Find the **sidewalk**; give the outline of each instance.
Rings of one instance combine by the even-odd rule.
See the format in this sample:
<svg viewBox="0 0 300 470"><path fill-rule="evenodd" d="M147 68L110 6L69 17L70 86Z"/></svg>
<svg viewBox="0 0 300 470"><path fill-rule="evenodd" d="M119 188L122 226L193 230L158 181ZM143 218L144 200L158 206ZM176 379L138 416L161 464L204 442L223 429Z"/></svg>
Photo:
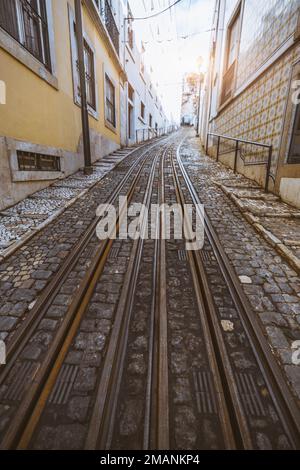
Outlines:
<svg viewBox="0 0 300 470"><path fill-rule="evenodd" d="M228 170L228 176L215 177L215 182L222 190L237 206L241 211L246 219L267 242L282 256L287 260L293 269L300 273L300 211L283 202L276 196L270 193L266 193L257 185L253 182L240 175L234 175L231 170Z"/></svg>
<svg viewBox="0 0 300 470"><path fill-rule="evenodd" d="M76 201L84 195L120 162L136 149L135 147L118 150L93 164L93 175L87 175L81 170L66 178L58 180L48 187L33 194L22 201L0 213L0 261L11 255L15 250L21 246L37 232L46 226L61 214Z"/></svg>
<svg viewBox="0 0 300 470"><path fill-rule="evenodd" d="M300 211L282 202L275 196L271 194L266 195L256 184L240 175L235 176L233 172L204 154L199 144L199 140L190 135L184 142L181 151L181 158L195 187L222 245L240 281L242 287L259 321L262 330L295 396L300 400L300 367L293 362L293 354L297 348L294 343L300 340L300 302L299 253L299 233ZM240 357L241 367L246 369L250 365L247 357Z"/></svg>

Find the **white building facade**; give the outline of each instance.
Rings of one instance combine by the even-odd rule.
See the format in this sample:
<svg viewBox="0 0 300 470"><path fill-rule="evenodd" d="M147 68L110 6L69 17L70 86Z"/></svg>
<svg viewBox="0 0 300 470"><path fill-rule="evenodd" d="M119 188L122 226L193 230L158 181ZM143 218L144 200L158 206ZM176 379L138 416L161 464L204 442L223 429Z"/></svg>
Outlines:
<svg viewBox="0 0 300 470"><path fill-rule="evenodd" d="M130 145L167 133L170 129L171 125L164 111L156 89L151 78L152 73L146 69L144 57L145 51L143 44L137 44L135 32L135 22L131 11L129 2L122 0L119 2L122 6L121 29L121 45L124 69L127 79L127 81L122 93L123 101L121 104L122 122L127 124L122 130L122 145Z"/></svg>

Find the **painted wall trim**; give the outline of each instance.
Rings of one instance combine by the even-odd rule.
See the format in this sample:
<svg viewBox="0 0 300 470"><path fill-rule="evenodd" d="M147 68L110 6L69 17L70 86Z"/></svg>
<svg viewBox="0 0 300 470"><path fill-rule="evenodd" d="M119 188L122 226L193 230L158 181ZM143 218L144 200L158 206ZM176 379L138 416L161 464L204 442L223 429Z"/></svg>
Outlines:
<svg viewBox="0 0 300 470"><path fill-rule="evenodd" d="M10 169L11 170L12 182L25 182L34 181L53 180L64 177L64 159L62 155L62 151L58 148L40 145L22 141L6 137L6 145L8 154ZM19 170L17 152L19 150L40 153L42 154L60 157L61 165L61 171L23 171Z"/></svg>

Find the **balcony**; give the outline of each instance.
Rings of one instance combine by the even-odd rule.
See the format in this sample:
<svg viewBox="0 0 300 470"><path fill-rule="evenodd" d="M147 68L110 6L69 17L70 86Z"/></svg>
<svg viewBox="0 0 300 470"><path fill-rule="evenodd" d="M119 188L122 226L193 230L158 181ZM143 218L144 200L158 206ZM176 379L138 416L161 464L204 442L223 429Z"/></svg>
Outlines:
<svg viewBox="0 0 300 470"><path fill-rule="evenodd" d="M115 21L113 13L110 5L108 0L103 0L102 5L101 12L100 12L105 24L107 31L118 55L119 55L119 31Z"/></svg>

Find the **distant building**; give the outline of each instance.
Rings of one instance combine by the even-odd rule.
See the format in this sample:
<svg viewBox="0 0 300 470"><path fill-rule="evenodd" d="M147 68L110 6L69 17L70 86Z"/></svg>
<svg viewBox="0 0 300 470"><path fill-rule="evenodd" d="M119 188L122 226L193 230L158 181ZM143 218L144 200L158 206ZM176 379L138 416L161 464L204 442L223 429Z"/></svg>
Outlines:
<svg viewBox="0 0 300 470"><path fill-rule="evenodd" d="M198 121L199 102L200 80L200 76L195 73L189 73L184 76L182 95L181 114L181 124L188 126L196 126Z"/></svg>
<svg viewBox="0 0 300 470"><path fill-rule="evenodd" d="M210 64L206 84L206 92L201 114L201 136L204 143L208 132L249 140L273 146L271 173L269 180L270 189L281 196L285 200L300 207L300 52L300 0L278 1L270 2L263 0L234 0L229 2L224 0L216 0L215 13L212 29ZM263 185L266 177L265 157L260 154L256 157L249 146L239 151L238 171ZM225 146L221 139L220 161L229 166L233 167L233 158L232 145ZM216 152L217 138L208 138L209 152L212 156Z"/></svg>
<svg viewBox="0 0 300 470"><path fill-rule="evenodd" d="M124 124L122 131L121 138L122 144L127 145L133 144L137 141L139 142L163 133L167 130L169 123L165 113L157 90L152 81L151 67L149 72L145 64L145 48L143 42L138 46L134 27L135 23L133 17L130 7L129 2L123 0L122 20L125 24L125 45L123 53L125 61L124 68L127 78L127 82L122 92L123 100L121 106L121 119Z"/></svg>

